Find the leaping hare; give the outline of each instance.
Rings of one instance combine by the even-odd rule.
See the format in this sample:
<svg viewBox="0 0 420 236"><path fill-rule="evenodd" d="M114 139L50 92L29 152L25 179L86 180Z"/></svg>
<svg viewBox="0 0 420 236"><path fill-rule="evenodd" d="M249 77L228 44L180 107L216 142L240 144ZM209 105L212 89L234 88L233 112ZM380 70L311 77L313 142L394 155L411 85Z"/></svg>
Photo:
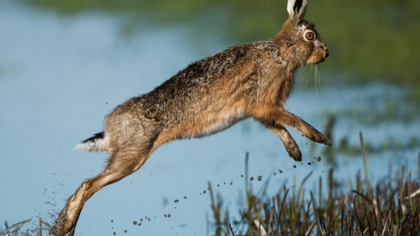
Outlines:
<svg viewBox="0 0 420 236"><path fill-rule="evenodd" d="M304 65L322 63L329 54L326 44L312 23L303 20L307 7L307 0L288 0L287 8L289 16L281 31L270 41L262 41L235 46L191 64L149 93L128 99L106 116L104 131L82 142L78 147L88 151L109 151L110 156L106 166L100 174L83 182L74 195L70 197L51 230L53 235L73 235L78 218L85 202L96 192L107 185L114 183L131 174L140 168L157 147L172 140L206 136L223 130L248 117L252 117L267 127L282 140L289 155L297 161L301 161L301 153L295 141L284 127L284 125L291 126L300 131L312 141L326 144L327 140L321 133L297 116L285 110L284 103L293 89L295 70Z"/></svg>

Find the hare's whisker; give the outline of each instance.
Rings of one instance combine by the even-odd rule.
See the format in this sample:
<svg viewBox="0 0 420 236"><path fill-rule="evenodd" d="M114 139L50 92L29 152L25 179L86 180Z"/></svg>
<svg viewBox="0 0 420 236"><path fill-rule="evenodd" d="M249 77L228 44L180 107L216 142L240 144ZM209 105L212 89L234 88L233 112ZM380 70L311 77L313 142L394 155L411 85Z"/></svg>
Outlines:
<svg viewBox="0 0 420 236"><path fill-rule="evenodd" d="M319 64L315 64L314 77L315 77L314 80L315 80L314 83L316 90L316 98L317 96L318 86L320 89L321 85L320 70Z"/></svg>

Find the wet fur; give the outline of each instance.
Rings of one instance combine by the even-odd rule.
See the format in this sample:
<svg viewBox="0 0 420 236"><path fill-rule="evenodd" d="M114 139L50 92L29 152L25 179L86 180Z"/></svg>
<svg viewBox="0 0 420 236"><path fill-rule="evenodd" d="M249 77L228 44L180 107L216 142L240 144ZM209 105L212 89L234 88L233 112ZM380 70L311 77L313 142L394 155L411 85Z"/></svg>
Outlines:
<svg viewBox="0 0 420 236"><path fill-rule="evenodd" d="M328 55L328 50L324 41L316 31L314 25L302 19L306 11L306 0L300 1L289 0L288 9L293 9L279 34L269 41L263 41L235 46L191 64L149 93L131 98L116 108L106 117L103 137L93 137L82 143L81 147L92 151L102 149L109 151L111 155L105 168L98 176L84 181L75 194L70 197L51 231L55 235L73 235L77 221L84 203L98 190L125 177L140 168L154 150L164 143L177 139L207 136L225 129L246 118L251 117L263 124L282 140L289 155L297 161L301 161L301 151L284 126L291 126L303 132L305 136L316 142L328 143L323 135L303 120L285 110L284 104L293 89L296 70L303 65L321 63ZM305 29L313 30L316 35L316 41L310 42L301 39ZM93 145L106 143L106 147Z"/></svg>

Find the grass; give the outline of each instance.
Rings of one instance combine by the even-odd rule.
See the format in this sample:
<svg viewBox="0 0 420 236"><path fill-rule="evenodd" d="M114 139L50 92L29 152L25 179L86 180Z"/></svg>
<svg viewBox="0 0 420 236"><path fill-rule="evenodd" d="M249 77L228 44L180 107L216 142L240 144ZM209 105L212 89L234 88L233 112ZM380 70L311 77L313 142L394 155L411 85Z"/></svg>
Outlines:
<svg viewBox="0 0 420 236"><path fill-rule="evenodd" d="M55 222L56 217L58 214L55 204L54 204L48 202L46 203L56 208L48 213L48 219L43 220L41 217L37 217L29 219L10 225L10 227L6 220L4 224L4 229L0 228L0 236L33 236L52 235L48 232L52 227L51 222ZM50 223L46 221L50 221Z"/></svg>
<svg viewBox="0 0 420 236"><path fill-rule="evenodd" d="M319 177L319 188L317 197L311 191L308 197L304 197L306 193L304 186L306 180L311 176L312 172L304 179L296 192L296 185L290 190L284 184L274 196L268 196L265 191L268 181L258 193L254 192L251 185L246 182L246 194L247 204L239 210L240 221L231 220L229 210L224 210L220 194L215 198L210 182L211 206L214 217L212 223L214 227L215 235L250 235L336 235L365 235L380 236L420 235L420 196L419 182L420 176L413 176L411 172L407 174L403 165L397 175L390 174L375 185L371 184L368 178L368 171L362 133L360 135L361 147L364 166L365 177L363 181L360 172L355 177L355 182L340 182L334 179L334 169L329 169L327 184L328 192L323 191L323 178ZM350 185L351 192L347 190ZM419 167L420 165L420 153L419 155Z"/></svg>
<svg viewBox="0 0 420 236"><path fill-rule="evenodd" d="M30 219L22 221L9 226L6 220L5 225L5 230L1 231L0 229L0 236L36 236L42 236L43 232L47 232L43 235L47 235L49 233L47 233L51 227L51 225L46 222L45 222L40 218L38 218L38 222L35 222L35 220Z"/></svg>
<svg viewBox="0 0 420 236"><path fill-rule="evenodd" d="M359 171L354 177L354 181L337 181L334 177L334 168L329 169L327 181L320 176L317 186L318 190L316 194L306 191L305 184L312 176L312 172L307 175L299 185L293 180L293 187L289 188L284 184L274 196L268 196L266 191L270 178L265 182L260 190L256 192L248 180L253 179L248 177L248 153L245 159L246 166L245 171L245 195L246 203L238 212L239 220L235 220L231 217L232 213L224 208L221 194L216 195L210 183L209 188L213 217L210 223L213 227L214 235L231 235L235 236L244 235L252 236L257 235L300 235L331 235L356 236L361 235L384 236L420 235L420 172L418 176L406 171L406 167L402 166L396 174L390 173L373 186L368 177L369 169L366 162L366 152L362 134L360 132L360 147L364 168L364 179ZM39 218L22 221L10 226L5 222L5 230L0 231L0 236L13 235L35 235L39 236L47 235L51 225ZM50 217L54 223L55 213L51 213ZM418 169L420 170L420 153L418 159ZM328 187L324 192L324 185Z"/></svg>

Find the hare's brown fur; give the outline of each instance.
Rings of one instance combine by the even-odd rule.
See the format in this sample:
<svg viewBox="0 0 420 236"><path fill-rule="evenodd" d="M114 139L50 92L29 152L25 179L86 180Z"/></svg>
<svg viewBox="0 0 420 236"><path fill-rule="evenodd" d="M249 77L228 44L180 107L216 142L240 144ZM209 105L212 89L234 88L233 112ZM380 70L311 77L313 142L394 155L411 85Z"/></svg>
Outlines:
<svg viewBox="0 0 420 236"><path fill-rule="evenodd" d="M232 47L190 65L149 93L132 98L117 107L106 117L104 133L87 140L83 143L89 144L100 138L103 145L84 149L91 150L108 150L111 154L105 169L98 176L84 181L75 194L70 197L51 231L54 235L73 235L77 221L84 203L98 190L125 177L140 168L155 149L164 143L177 139L189 138L206 136L225 129L246 118L252 117L273 131L283 142L290 156L301 162L301 153L296 143L284 127L284 125L291 126L303 132L305 136L316 142L328 143L323 135L303 120L285 110L284 103L293 89L295 71L303 65L323 62L328 55L328 50L325 43L312 24L303 20L306 9L306 0L289 0L288 8L290 15L279 34L272 40L246 44ZM310 41L302 39L304 32L309 31L316 35L316 40Z"/></svg>

